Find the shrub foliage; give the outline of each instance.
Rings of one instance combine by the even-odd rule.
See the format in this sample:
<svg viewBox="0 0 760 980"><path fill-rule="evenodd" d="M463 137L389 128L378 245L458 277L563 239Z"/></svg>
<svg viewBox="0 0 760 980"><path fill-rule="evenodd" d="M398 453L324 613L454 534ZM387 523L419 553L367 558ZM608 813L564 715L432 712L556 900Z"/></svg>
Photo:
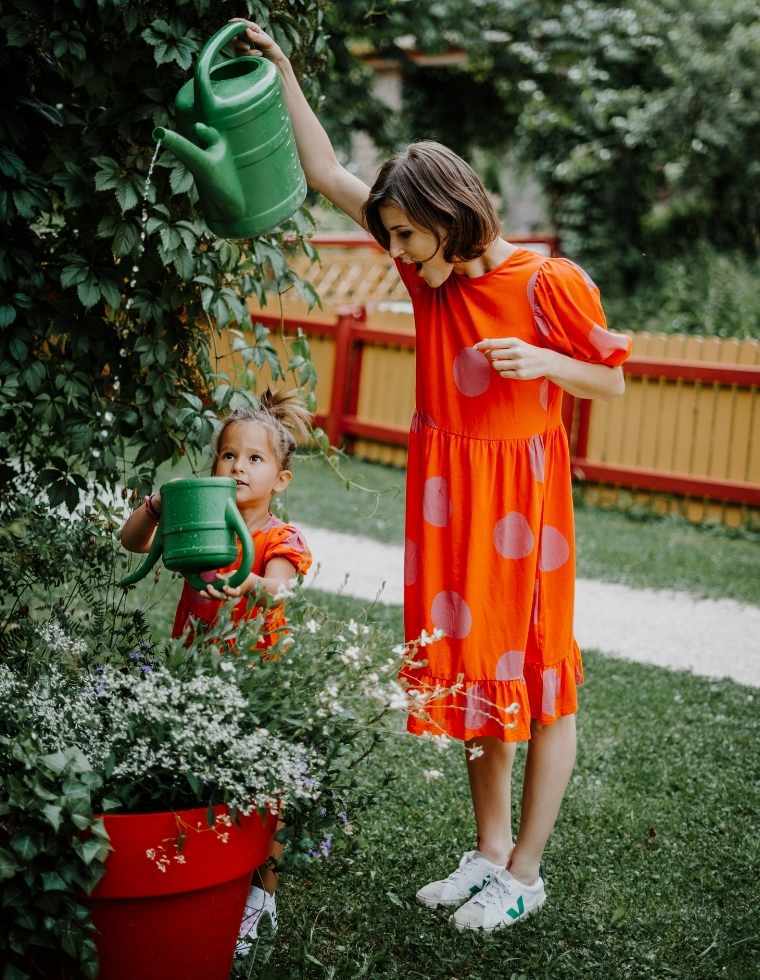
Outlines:
<svg viewBox="0 0 760 980"><path fill-rule="evenodd" d="M154 125L173 127L174 99L205 40L234 15L252 16L271 31L292 58L310 98L319 97L315 71L327 60L321 8L311 0L276 1L269 7L254 0L154 0L10 0L1 7L0 82L4 95L0 109L0 464L33 472L52 502L74 506L89 480L112 485L131 463L140 469L143 484L161 462L207 444L217 411L252 396L215 353L219 334L246 321L245 296L308 286L295 280L285 263L286 242L297 243L310 224L303 210L286 225L254 240L234 243L213 238L203 222L192 177L175 157L163 151L148 184ZM247 363L279 365L261 327L254 343L237 338ZM292 349L295 383L313 388L315 377L305 340Z"/></svg>

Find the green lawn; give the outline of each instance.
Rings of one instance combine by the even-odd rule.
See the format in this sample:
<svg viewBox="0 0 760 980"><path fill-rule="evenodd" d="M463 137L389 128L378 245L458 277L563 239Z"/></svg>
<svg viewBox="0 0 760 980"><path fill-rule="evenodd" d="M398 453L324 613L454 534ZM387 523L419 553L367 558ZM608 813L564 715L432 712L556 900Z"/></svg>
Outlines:
<svg viewBox="0 0 760 980"><path fill-rule="evenodd" d="M539 980L550 977L619 980L680 977L690 980L755 980L760 974L760 838L757 831L760 808L760 694L728 681L714 681L591 655L586 655L587 686L580 691L578 763L543 865L550 900L541 915L490 937L452 932L445 913L416 908L412 895L421 884L449 872L475 840L464 763L456 746L443 751L400 733L379 752L374 769L389 768L396 777L378 805L356 821L358 832L350 858L327 859L283 881L278 900L281 924L264 977L274 980L346 979L363 976L433 980ZM401 635L401 610L385 608L375 612ZM427 782L423 769L443 770L444 779ZM525 746L519 748L515 785L520 781ZM348 614L358 611L358 603L338 601Z"/></svg>
<svg viewBox="0 0 760 980"><path fill-rule="evenodd" d="M318 862L306 872L284 877L279 894L280 926L266 970L250 974L263 980L347 980L364 976L434 980L543 980L550 978L641 980L681 977L685 980L756 980L760 974L760 751L760 690L608 658L585 652L587 684L580 692L578 763L543 865L550 901L539 916L490 937L452 932L443 913L416 908L412 895L422 883L450 872L475 839L464 764L456 745L445 752L398 732L376 755L367 777L387 769L396 777L378 805L357 819L352 853ZM579 575L642 586L677 588L760 603L760 542L707 532L673 520L636 521L619 513L581 507L577 513ZM403 472L354 460L343 466L347 476L383 492L378 498L344 491L322 464L299 460L286 503L290 519L400 543L403 536ZM143 583L134 594L161 633L168 630L180 583L164 573L151 601L152 583ZM361 609L358 601L313 593L313 598L350 617ZM377 607L369 614L402 635L400 607ZM422 770L442 769L445 778L428 782ZM518 749L517 786L526 752Z"/></svg>

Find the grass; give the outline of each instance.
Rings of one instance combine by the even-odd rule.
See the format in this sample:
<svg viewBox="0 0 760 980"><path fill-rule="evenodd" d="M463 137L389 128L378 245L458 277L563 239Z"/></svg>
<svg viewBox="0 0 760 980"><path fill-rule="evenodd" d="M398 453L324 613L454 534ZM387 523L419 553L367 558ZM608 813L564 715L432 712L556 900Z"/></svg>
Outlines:
<svg viewBox="0 0 760 980"><path fill-rule="evenodd" d="M647 980L674 976L694 980L755 980L760 973L760 845L756 820L760 807L760 694L728 681L715 681L587 654L587 686L580 691L578 763L543 865L550 900L542 913L517 927L487 936L452 932L445 913L416 908L412 898L419 885L450 872L475 839L464 764L455 745L442 753L429 744L398 733L378 752L373 769L393 771L395 779L375 808L359 818L351 853L314 864L307 872L285 877L277 897L281 925L264 978L268 980L343 980L363 976L425 980L533 980L580 977L595 980ZM401 609L384 607L371 611L401 635ZM355 615L360 604L325 596L321 600ZM442 769L445 778L427 782L423 769ZM525 746L519 748L515 779L519 787Z"/></svg>
<svg viewBox="0 0 760 980"><path fill-rule="evenodd" d="M412 898L419 885L449 872L475 838L464 765L456 746L444 752L398 732L377 753L367 776L390 770L396 777L375 808L358 817L351 852L314 864L307 872L285 876L277 897L281 923L267 968L250 973L252 980L349 980L363 976L433 980L547 980L554 977L599 980L716 980L755 980L760 974L760 838L757 831L760 808L760 693L726 680L716 681L585 653L587 684L580 692L578 763L543 863L550 900L542 913L517 927L488 936L452 933L445 914L416 908ZM705 531L671 519L638 521L617 512L578 508L578 574L640 586L680 588L699 594L760 603L760 544ZM287 503L290 519L399 543L403 534L403 489L403 472L358 461L346 463L346 475L386 492L377 499L344 492L322 464L299 460ZM152 582L143 582L137 596L159 633L168 632L180 583L164 573L151 601ZM349 617L362 609L357 601L312 593L314 599ZM402 635L401 608L376 606L369 614ZM526 748L519 748L514 785L519 786ZM442 769L445 778L427 782L423 770Z"/></svg>

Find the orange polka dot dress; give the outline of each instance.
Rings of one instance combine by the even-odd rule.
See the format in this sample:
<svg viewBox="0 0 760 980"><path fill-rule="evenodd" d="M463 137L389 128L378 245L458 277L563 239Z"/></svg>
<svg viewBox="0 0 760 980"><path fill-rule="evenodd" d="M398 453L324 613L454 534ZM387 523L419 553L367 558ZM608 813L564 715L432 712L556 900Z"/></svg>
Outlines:
<svg viewBox="0 0 760 980"><path fill-rule="evenodd" d="M409 439L405 557L405 632L408 641L439 628L446 637L420 649L402 675L410 688L430 693L460 687L434 697L423 712L410 715L408 726L413 733L446 734L459 740L488 735L512 742L529 738L531 718L546 724L577 710L576 685L583 683L581 654L573 635L575 566L574 531L568 442L561 420L562 389L545 379L524 381L501 378L474 345L482 339L512 336L584 361L619 366L631 352L630 339L607 330L598 289L584 271L567 259L550 259L520 248L495 269L475 279L454 273L438 288L429 287L410 265L396 262L413 302L417 335L416 406Z"/></svg>

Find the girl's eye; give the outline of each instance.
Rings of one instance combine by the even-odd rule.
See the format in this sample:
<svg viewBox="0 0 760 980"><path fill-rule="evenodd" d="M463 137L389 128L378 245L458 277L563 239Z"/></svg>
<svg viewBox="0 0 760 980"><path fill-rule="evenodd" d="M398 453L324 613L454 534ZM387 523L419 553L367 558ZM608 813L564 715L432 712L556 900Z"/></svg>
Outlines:
<svg viewBox="0 0 760 980"><path fill-rule="evenodd" d="M408 231L399 232L399 237L403 238L407 238L411 235L411 231L406 230Z"/></svg>
<svg viewBox="0 0 760 980"><path fill-rule="evenodd" d="M223 454L222 458L225 459L231 459L235 458L233 453L228 451Z"/></svg>
<svg viewBox="0 0 760 980"><path fill-rule="evenodd" d="M252 461L260 461L261 457L255 454L250 457L251 462Z"/></svg>

